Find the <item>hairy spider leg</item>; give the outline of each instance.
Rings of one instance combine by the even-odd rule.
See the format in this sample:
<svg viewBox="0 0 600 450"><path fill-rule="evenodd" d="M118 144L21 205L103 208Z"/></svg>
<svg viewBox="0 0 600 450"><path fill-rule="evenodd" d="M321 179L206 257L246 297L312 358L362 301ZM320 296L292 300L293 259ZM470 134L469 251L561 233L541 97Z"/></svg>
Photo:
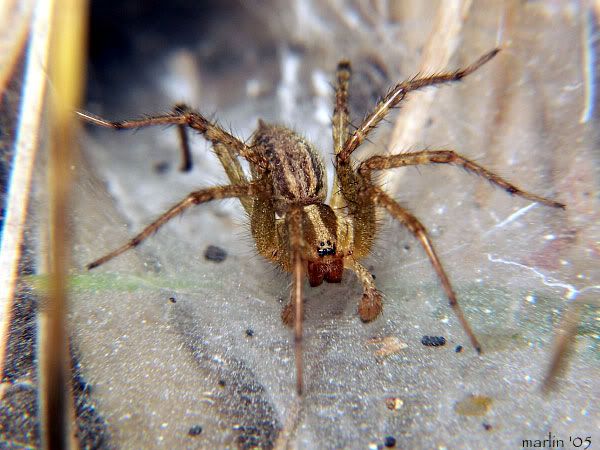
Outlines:
<svg viewBox="0 0 600 450"><path fill-rule="evenodd" d="M163 225L192 206L218 199L255 195L260 189L260 183L252 183L245 185L231 185L209 188L190 193L181 201L172 207L125 244L115 250L96 260L86 266L88 270L92 269L101 265L121 254L137 246L155 232Z"/></svg>
<svg viewBox="0 0 600 450"><path fill-rule="evenodd" d="M389 112L402 101L409 92L429 86L458 81L475 71L494 57L501 50L497 48L485 54L468 67L454 71L425 77L419 77L397 84L376 106L366 117L355 131L346 138L343 148L339 150L339 138L343 135L348 123L347 108L347 89L351 73L350 65L345 61L341 61L338 66L338 74L336 88L336 106L334 110L334 142L336 146L336 179L339 184L339 189L332 194L332 200L337 204L345 204L336 197L336 192L340 191L345 201L349 213L354 219L354 255L356 259L366 256L370 253L376 231L376 209L373 201L366 196L361 194L369 189L371 183L354 170L350 156Z"/></svg>
<svg viewBox="0 0 600 450"><path fill-rule="evenodd" d="M358 128L346 139L343 150L337 156L337 160L348 160L350 156L389 112L402 101L409 92L429 86L459 81L466 76L472 73L489 61L500 51L500 48L495 48L478 59L477 61L465 68L450 72L423 77L417 77L412 79L398 84L379 102L371 113L366 117Z"/></svg>
<svg viewBox="0 0 600 450"><path fill-rule="evenodd" d="M212 148L221 163L229 179L231 184L238 185L247 184L248 180L245 174L238 158L239 154L233 149L216 141L212 141ZM188 161L191 169L191 153L187 131L189 128L187 125L177 124L179 141L185 167L186 161ZM239 199L248 215L252 215L252 209L253 199L246 197L240 197ZM183 114L193 112L193 109L185 104L181 103L174 106L174 113L179 114Z"/></svg>
<svg viewBox="0 0 600 450"><path fill-rule="evenodd" d="M359 263L352 257L346 257L344 261L344 267L353 271L363 286L363 295L359 303L358 310L359 316L363 322L369 322L375 319L382 312L383 306L381 292L376 288L373 276L365 267Z"/></svg>
<svg viewBox="0 0 600 450"><path fill-rule="evenodd" d="M359 165L358 172L370 183L372 171L408 166L438 163L443 164L456 164L477 175L481 176L510 193L534 201L558 208L565 208L564 204L532 194L522 190L485 168L449 150L433 151L429 150L411 153L387 156L374 156L366 160ZM373 187L369 189L373 194L376 203L385 208L395 217L407 226L419 240L425 249L441 281L450 303L464 328L478 352L481 348L461 310L449 280L429 239L425 228L414 216L399 205L380 189Z"/></svg>
<svg viewBox="0 0 600 450"><path fill-rule="evenodd" d="M182 162L180 167L180 171L185 172L191 171L193 164L187 131L187 126L182 124L177 125L178 136L179 138ZM178 104L173 107L173 114L180 115L192 110L184 104Z"/></svg>
<svg viewBox="0 0 600 450"><path fill-rule="evenodd" d="M267 162L261 155L257 155L252 149L243 142L221 128L217 125L211 122L198 112L190 110L180 105L179 107L175 107L172 113L163 115L157 115L144 118L120 121L110 121L90 113L86 112L76 112L84 121L98 126L120 130L123 129L134 129L151 126L162 125L168 125L187 126L199 132L209 141L214 144L220 144L225 146L236 154L244 158L256 166L257 170L265 170L268 166Z"/></svg>
<svg viewBox="0 0 600 450"><path fill-rule="evenodd" d="M426 150L414 152L387 156L376 155L362 162L359 166L358 171L369 180L370 174L372 170L382 170L415 165L440 164L448 164L462 166L465 170L487 179L491 183L500 187L510 194L519 196L523 198L557 208L566 208L563 203L533 194L523 190L512 184L493 172L478 164L462 156L451 150Z"/></svg>

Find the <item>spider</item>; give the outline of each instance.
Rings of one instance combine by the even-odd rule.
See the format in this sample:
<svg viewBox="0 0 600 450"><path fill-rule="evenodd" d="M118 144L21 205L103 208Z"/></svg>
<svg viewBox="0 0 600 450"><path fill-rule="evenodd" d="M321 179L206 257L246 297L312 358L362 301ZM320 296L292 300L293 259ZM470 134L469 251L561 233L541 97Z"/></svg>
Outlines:
<svg viewBox="0 0 600 450"><path fill-rule="evenodd" d="M423 77L418 76L395 85L377 104L357 128L351 131L348 109L348 91L351 74L350 62L342 59L337 66L332 130L335 158L335 178L330 203L326 203L327 190L326 173L322 158L312 144L288 127L260 121L248 145L186 105L177 105L171 113L124 121L110 121L86 112L77 113L83 120L94 125L116 129L134 129L156 125L176 125L181 143L182 171L189 171L193 165L187 136L188 127L196 131L210 141L228 176L230 184L198 190L190 193L121 247L88 264L87 269L94 268L137 246L167 222L192 206L224 198L238 198L249 216L251 232L259 254L291 274L293 279L290 300L283 308L281 315L283 323L294 328L296 388L299 397L303 389L302 351L303 329L303 276L307 276L310 286L318 286L324 282L340 283L345 269L354 272L362 284L363 293L358 305L358 314L363 322L371 322L379 316L383 308L382 296L375 285L373 275L358 261L370 254L377 232L376 209L382 208L407 227L422 245L441 283L451 307L476 351L481 353L481 346L459 305L455 293L425 228L417 218L398 203L373 180L372 172L413 165L446 164L461 166L468 171L485 178L509 193L556 208L565 208L563 204L522 190L489 170L451 150L425 150L409 153L373 156L359 163L354 162L351 156L389 112L401 102L409 92L429 86L458 81L477 70L497 55L500 49L496 47L465 68ZM251 173L249 178L241 167L240 156L249 163Z"/></svg>

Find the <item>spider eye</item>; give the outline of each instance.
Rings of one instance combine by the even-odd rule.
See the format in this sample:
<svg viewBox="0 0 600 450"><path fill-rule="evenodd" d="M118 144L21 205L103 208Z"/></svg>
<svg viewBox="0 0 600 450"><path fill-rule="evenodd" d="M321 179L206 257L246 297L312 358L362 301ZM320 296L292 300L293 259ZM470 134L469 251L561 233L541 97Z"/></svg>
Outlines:
<svg viewBox="0 0 600 450"><path fill-rule="evenodd" d="M336 249L335 244L332 244L330 240L326 241L327 245L326 247L324 242L320 242L320 244L321 248L317 248L317 254L321 257L323 257L329 255L335 255L336 253Z"/></svg>

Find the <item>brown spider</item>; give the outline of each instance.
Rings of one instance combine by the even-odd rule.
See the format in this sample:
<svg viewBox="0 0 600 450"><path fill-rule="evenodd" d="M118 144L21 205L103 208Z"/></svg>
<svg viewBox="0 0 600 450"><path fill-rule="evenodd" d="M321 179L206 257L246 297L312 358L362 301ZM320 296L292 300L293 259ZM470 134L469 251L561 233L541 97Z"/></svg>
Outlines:
<svg viewBox="0 0 600 450"><path fill-rule="evenodd" d="M395 85L353 132L349 131L348 89L351 70L349 61L342 61L337 65L336 100L333 118L333 134L336 175L330 205L325 203L327 193L326 172L321 156L311 144L291 129L260 121L249 146L198 113L183 105L176 106L171 114L153 116L141 119L112 122L88 113L79 113L80 117L92 124L115 129L129 129L155 125L177 125L182 145L183 163L181 170L186 171L192 167L186 131L189 126L210 141L232 184L204 189L189 194L124 245L88 265L90 270L138 245L168 221L192 206L218 199L238 197L250 218L251 230L258 252L293 275L291 301L282 309L282 320L287 325L294 325L296 377L297 393L302 394L302 328L303 324L302 279L306 272L311 286L319 286L324 280L330 283L341 283L344 268L353 271L363 284L363 295L358 306L358 314L363 322L371 322L382 312L382 296L375 286L374 278L359 261L370 253L377 233L376 209L381 206L409 229L422 244L439 278L453 310L477 352L481 352L481 346L459 306L453 289L424 227L418 219L395 201L372 180L372 172L405 166L438 163L459 165L513 194L554 207L564 208L564 204L523 191L492 172L450 150L429 150L386 156L374 156L356 165L350 156L389 112L411 91L429 86L460 80L491 60L500 50L495 48L464 69L423 77L416 77ZM251 167L251 180L247 178L240 164L239 157L245 158Z"/></svg>

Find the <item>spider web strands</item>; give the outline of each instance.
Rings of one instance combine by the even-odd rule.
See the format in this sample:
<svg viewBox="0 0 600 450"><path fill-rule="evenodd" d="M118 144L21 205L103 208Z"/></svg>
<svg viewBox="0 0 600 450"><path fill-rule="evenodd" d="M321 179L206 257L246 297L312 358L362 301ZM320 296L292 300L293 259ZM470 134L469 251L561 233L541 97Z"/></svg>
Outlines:
<svg viewBox="0 0 600 450"><path fill-rule="evenodd" d="M515 221L537 206L537 203L532 203L524 207L511 214L506 218L492 227L482 235L485 237L498 230L499 229L504 227Z"/></svg>
<svg viewBox="0 0 600 450"><path fill-rule="evenodd" d="M187 195L185 199L176 204L158 218L125 244L113 251L87 265L87 269L90 270L103 264L125 252L137 246L150 236L171 219L181 214L189 208L196 205L214 200L236 197L256 195L260 191L261 182L257 182L244 185L231 185L208 188L193 192Z"/></svg>
<svg viewBox="0 0 600 450"><path fill-rule="evenodd" d="M551 207L565 209L565 204L527 192L515 186L489 170L466 158L451 150L424 150L416 152L404 154L385 156L374 156L361 163L359 167L359 172L368 177L373 170L381 170L416 165L439 164L449 164L461 166L467 171L487 179L491 183L503 189L510 194L519 196L526 199L544 204Z"/></svg>
<svg viewBox="0 0 600 450"><path fill-rule="evenodd" d="M371 190L375 203L384 208L395 218L407 227L420 242L428 256L441 282L450 304L463 329L469 338L473 346L478 353L481 353L481 346L463 312L457 300L456 295L430 240L427 231L417 218L408 211L402 207L384 192L380 189L372 186Z"/></svg>
<svg viewBox="0 0 600 450"><path fill-rule="evenodd" d="M458 81L475 71L494 57L501 49L496 48L481 57L475 62L468 67L451 72L422 77L419 76L407 81L398 84L379 102L375 108L363 121L359 128L345 141L344 148L338 155L338 159L343 161L347 160L354 151L366 138L369 134L383 119L386 115L404 99L409 92L430 86Z"/></svg>

